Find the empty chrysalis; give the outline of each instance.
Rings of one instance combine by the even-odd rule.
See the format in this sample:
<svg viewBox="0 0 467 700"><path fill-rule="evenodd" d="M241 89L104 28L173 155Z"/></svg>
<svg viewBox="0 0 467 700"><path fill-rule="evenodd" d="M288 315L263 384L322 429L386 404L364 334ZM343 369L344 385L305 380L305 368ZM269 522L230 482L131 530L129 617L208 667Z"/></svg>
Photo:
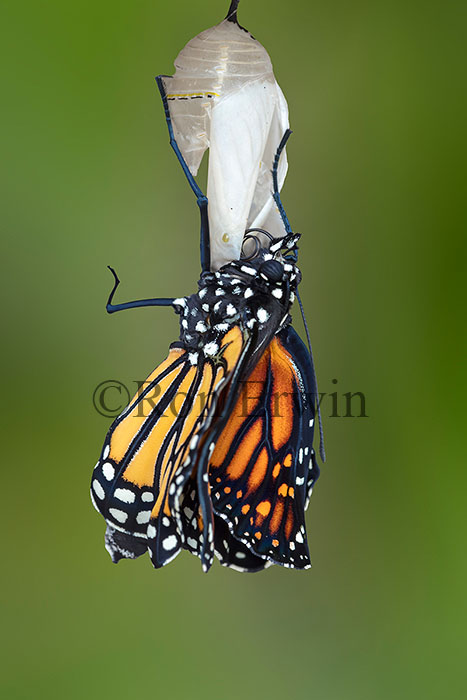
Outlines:
<svg viewBox="0 0 467 700"><path fill-rule="evenodd" d="M175 60L176 73L171 77L163 77L175 137L191 173L196 175L204 153L209 148L207 196L209 201L209 216L212 269L217 269L227 262L239 258L245 229L255 227L265 228L275 236L284 235L283 223L273 199L271 170L276 149L289 124L287 103L274 75L270 58L264 47L238 24L236 17L237 2L233 2L226 19L219 24L202 32L188 42ZM287 171L287 161L284 149L278 168L278 188L282 187Z"/></svg>

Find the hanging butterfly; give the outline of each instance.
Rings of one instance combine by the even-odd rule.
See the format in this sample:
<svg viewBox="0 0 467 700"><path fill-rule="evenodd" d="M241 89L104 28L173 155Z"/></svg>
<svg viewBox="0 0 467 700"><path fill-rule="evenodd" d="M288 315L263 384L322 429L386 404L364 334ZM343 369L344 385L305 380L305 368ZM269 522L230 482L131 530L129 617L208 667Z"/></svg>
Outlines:
<svg viewBox="0 0 467 700"><path fill-rule="evenodd" d="M149 377L144 386L111 426L92 476L91 499L108 524L104 543L115 563L122 558L135 558L148 551L155 569L169 563L183 548L200 557L204 571L208 571L216 554L222 565L241 571L257 571L274 564L305 570L310 564L305 525L305 511L319 470L312 444L316 411L319 422L321 459L324 455L317 386L311 353L291 326L290 310L302 275L296 265L299 234L293 234L279 196L278 167L290 130L285 131L272 163L273 194L286 234L278 239L262 228L246 229L241 258L211 272L207 199L195 181L175 139L163 76L156 78L164 106L172 146L196 197L201 216L201 274L197 293L187 297L150 299L117 304L112 303L120 280L112 269L115 281L107 306L108 313L145 306L172 306L180 318L180 339L171 345L168 357ZM144 401L157 394L149 413Z"/></svg>

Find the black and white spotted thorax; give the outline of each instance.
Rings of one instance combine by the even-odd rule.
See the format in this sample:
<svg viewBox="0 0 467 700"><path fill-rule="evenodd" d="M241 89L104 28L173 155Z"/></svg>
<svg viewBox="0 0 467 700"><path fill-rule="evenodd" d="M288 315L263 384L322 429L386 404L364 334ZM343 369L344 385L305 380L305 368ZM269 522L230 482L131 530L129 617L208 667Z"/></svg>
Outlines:
<svg viewBox="0 0 467 700"><path fill-rule="evenodd" d="M297 287L301 279L301 273L295 262L298 234L292 234L274 241L269 248L259 248L252 259L232 261L216 272L203 272L198 284L198 293L173 300L173 306L180 317L180 342L175 344L183 346L190 354L191 364L197 364L199 356L215 358L219 352L221 340L235 325L248 332L256 328L260 333L268 323L275 327L278 332L291 321L289 312L295 298Z"/></svg>

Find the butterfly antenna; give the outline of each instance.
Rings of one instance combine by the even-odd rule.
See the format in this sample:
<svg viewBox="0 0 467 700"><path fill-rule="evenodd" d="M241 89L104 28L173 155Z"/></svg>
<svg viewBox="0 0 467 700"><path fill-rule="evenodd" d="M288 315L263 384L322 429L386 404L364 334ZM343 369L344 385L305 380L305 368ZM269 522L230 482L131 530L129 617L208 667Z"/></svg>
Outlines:
<svg viewBox="0 0 467 700"><path fill-rule="evenodd" d="M313 379L313 392L316 397L319 431L319 451L322 462L324 463L326 459L324 444L324 435L320 407L320 399L318 389L317 379L315 370L310 336L302 302L297 289L296 294L300 309L305 329L312 367Z"/></svg>
<svg viewBox="0 0 467 700"><path fill-rule="evenodd" d="M284 149L288 139L292 133L291 129L287 129L284 134L278 147L274 158L272 171L273 185L273 196L283 222L285 230L289 234L293 233L291 227L280 197L278 182L278 167L281 154Z"/></svg>

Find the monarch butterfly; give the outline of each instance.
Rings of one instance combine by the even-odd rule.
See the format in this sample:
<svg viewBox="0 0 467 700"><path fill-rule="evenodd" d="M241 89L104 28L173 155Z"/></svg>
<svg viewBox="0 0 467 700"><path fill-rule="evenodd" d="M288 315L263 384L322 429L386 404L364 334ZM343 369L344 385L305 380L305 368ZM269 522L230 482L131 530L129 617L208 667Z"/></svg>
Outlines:
<svg viewBox="0 0 467 700"><path fill-rule="evenodd" d="M312 356L292 326L289 312L302 276L296 264L299 235L293 233L280 199L278 180L279 161L291 131L284 132L272 164L273 194L286 234L278 239L262 228L246 229L241 257L213 271L210 264L208 202L193 177L175 139L163 76L156 78L162 98L172 147L197 198L201 219L201 273L197 293L179 299L161 298L113 304L119 280L113 269L114 283L107 305L108 313L144 306L172 306L180 318L180 338L170 346L168 355L110 427L92 477L91 499L108 524L104 541L113 561L137 557L148 551L154 568L166 565L184 548L201 558L203 570L208 571L216 554L222 565L241 571L259 571L273 564L304 570L310 566L304 513L319 472L313 444L315 413L319 419L321 458L325 460L316 380ZM146 415L142 407L153 395L151 410Z"/></svg>

